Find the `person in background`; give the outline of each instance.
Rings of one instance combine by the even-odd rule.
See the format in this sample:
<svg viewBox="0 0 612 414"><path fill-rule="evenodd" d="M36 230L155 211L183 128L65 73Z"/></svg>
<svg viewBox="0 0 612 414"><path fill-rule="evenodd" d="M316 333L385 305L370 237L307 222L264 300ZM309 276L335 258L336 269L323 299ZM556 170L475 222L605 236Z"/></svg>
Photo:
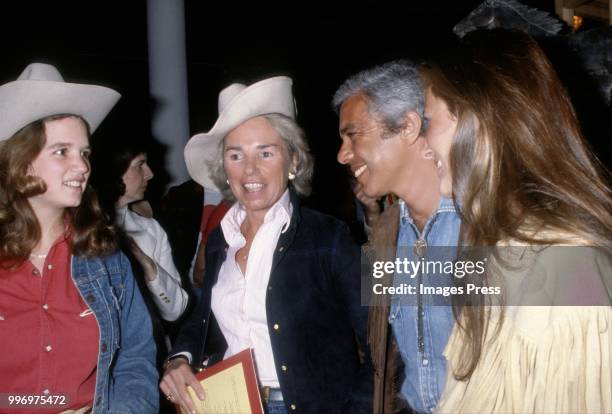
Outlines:
<svg viewBox="0 0 612 414"><path fill-rule="evenodd" d="M334 95L333 106L339 113L339 130L342 144L337 156L339 162L349 167L358 184L356 196L370 206L368 246L375 249L378 261L417 260L453 260L459 232L460 221L452 200L441 196L433 158L422 133L425 129L423 114L424 108L423 86L416 65L409 61L395 61L371 68L353 75L343 83ZM446 363L443 352L453 325L452 309L449 303L444 306L418 290L415 300L407 303L399 296L375 296L370 311L368 332L375 372L374 387L374 413L394 413L406 408L406 402L415 412L431 412L436 406L446 378ZM452 286L452 281L442 275L424 277L420 273L410 281L429 286ZM394 194L401 200L377 215L375 200L388 194ZM388 275L383 281L391 285L405 283L403 276Z"/></svg>
<svg viewBox="0 0 612 414"><path fill-rule="evenodd" d="M205 391L193 375L192 368L204 367L248 348L253 349L259 381L267 413L305 412L348 413L371 413L371 394L372 372L366 340L367 308L360 303L360 250L351 238L347 225L333 218L300 206L298 195L308 194L312 171L312 160L302 131L296 123L291 78L281 76L266 79L248 86L236 83L222 90L219 96L219 116L211 131L191 137L185 149L186 162L191 176L205 187L218 187L226 197L236 200L221 222L221 226L210 235L206 248L206 273L203 283L201 301L183 327L171 352L160 387L168 399L193 412L195 406L185 387L192 386L200 399L205 398Z"/></svg>
<svg viewBox="0 0 612 414"><path fill-rule="evenodd" d="M160 200L159 207L156 211L156 217L166 232L171 246L174 262L181 277L182 285L185 289L190 288L190 294L194 293L190 272L191 265L198 246L198 240L200 233L198 225L202 222L204 190L202 186L190 178L181 184L170 187L165 195Z"/></svg>
<svg viewBox="0 0 612 414"><path fill-rule="evenodd" d="M128 260L117 250L116 229L105 219L95 195L88 183L90 146L89 137L120 98L118 93L106 87L65 82L56 68L47 64L33 63L26 68L17 80L0 86L0 241L0 332L0 395L16 395L57 396L57 400L66 404L52 406L53 411L106 413L111 412L156 413L158 409L157 372L155 368L155 351L150 317L132 275ZM1 408L4 413L36 412L50 407L46 404Z"/></svg>
<svg viewBox="0 0 612 414"><path fill-rule="evenodd" d="M525 33L499 30L468 33L456 55L422 72L428 84L425 115L431 121L426 138L435 154L441 193L455 198L462 218L461 239L462 246L489 246L494 253L482 278L485 286L503 286L501 298L487 299L488 295L460 295L455 298L457 321L445 353L449 363L447 385L436 411L454 413L498 413L515 412L596 413L612 411L612 245L612 192L606 184L605 176L585 143L570 100L545 54L535 41Z"/></svg>
<svg viewBox="0 0 612 414"><path fill-rule="evenodd" d="M175 321L181 316L187 307L189 296L181 285L181 279L173 261L172 252L166 233L159 223L152 217L145 217L131 210L129 205L144 200L148 182L155 176L148 164L145 144L136 138L122 138L110 141L102 141L94 145L92 184L96 190L103 206L109 215L124 232L126 248L137 262L144 278L146 288L160 315L165 321Z"/></svg>
<svg viewBox="0 0 612 414"><path fill-rule="evenodd" d="M223 199L219 200L216 199L211 202L217 202L217 204L205 204L203 211L202 220L200 226L200 233L198 239L198 248L191 267L190 272L192 282L195 287L197 292L202 292L198 289L202 286L205 273L205 249L210 235L220 224L223 218L232 205L231 201ZM205 189L205 195L213 193L213 191Z"/></svg>

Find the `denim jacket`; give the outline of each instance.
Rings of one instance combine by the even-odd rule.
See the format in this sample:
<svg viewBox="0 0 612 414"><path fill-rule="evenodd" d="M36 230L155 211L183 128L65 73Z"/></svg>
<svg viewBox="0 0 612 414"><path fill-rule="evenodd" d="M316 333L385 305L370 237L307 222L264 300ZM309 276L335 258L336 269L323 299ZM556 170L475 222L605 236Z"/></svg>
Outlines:
<svg viewBox="0 0 612 414"><path fill-rule="evenodd" d="M446 376L446 361L443 355L454 322L450 297L446 306L439 302L440 296L418 295L411 304L394 297L391 307L389 318L404 366L405 378L400 391L413 410L422 413L433 411L443 390ZM442 198L436 211L427 221L422 232L418 230L403 201L400 205L400 225L397 243L398 249L397 257L415 261L421 257L430 261L451 261L455 259L460 225L460 219L456 211L452 199ZM421 274L410 280L417 287L421 283L426 286L452 286L451 275L425 275ZM395 284L406 282L406 278L395 275ZM414 249L415 245L420 245L422 250ZM432 306L435 299L437 306Z"/></svg>
<svg viewBox="0 0 612 414"><path fill-rule="evenodd" d="M158 374L155 365L156 350L152 335L152 324L141 294L137 287L127 258L119 252L103 258L72 257L72 277L79 292L94 314L99 326L99 350L96 379L96 386L93 404L93 413L136 414L157 413L159 409Z"/></svg>

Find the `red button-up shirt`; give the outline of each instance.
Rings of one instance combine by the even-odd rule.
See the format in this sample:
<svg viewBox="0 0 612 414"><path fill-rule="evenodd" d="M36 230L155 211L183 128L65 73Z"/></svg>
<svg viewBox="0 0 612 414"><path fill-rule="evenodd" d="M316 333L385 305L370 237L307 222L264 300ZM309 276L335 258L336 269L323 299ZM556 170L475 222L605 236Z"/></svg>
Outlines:
<svg viewBox="0 0 612 414"><path fill-rule="evenodd" d="M99 341L99 331L96 319L82 298L71 277L71 253L69 237L67 233L58 239L50 250L40 272L29 260L15 270L7 270L0 267L0 393L46 395L66 395L69 401L68 405L54 411L91 405L94 397ZM0 413L49 412L49 410L21 409L13 411L0 407Z"/></svg>

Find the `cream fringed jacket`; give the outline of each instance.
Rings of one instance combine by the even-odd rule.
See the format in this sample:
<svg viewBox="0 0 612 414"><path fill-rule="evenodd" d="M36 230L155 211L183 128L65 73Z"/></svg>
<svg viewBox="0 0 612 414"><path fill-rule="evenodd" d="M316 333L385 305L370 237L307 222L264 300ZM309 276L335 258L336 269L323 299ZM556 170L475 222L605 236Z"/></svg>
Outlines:
<svg viewBox="0 0 612 414"><path fill-rule="evenodd" d="M491 262L507 292L502 326L496 336L500 312L498 307L491 307L491 320L481 358L469 380L457 381L453 375L453 369L459 366L462 347L465 343L464 334L456 325L445 351L449 363L446 387L436 412L443 413L612 413L612 294L612 262L609 251L586 247L553 246L536 248L522 246L520 253L506 254L507 266L503 268L498 261Z"/></svg>

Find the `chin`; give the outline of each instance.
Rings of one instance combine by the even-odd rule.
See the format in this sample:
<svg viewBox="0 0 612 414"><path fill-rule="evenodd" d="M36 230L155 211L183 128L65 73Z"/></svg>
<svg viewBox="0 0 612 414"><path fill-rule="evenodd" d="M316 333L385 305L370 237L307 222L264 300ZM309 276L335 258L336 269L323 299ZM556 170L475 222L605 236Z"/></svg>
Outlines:
<svg viewBox="0 0 612 414"><path fill-rule="evenodd" d="M269 194L264 194L252 195L249 196L236 198L242 204L245 209L253 211L257 211L266 210L272 207L280 198L280 196L275 198Z"/></svg>
<svg viewBox="0 0 612 414"><path fill-rule="evenodd" d="M67 205L67 207L77 207L81 204L82 200L83 199L77 199L79 200L75 200Z"/></svg>

